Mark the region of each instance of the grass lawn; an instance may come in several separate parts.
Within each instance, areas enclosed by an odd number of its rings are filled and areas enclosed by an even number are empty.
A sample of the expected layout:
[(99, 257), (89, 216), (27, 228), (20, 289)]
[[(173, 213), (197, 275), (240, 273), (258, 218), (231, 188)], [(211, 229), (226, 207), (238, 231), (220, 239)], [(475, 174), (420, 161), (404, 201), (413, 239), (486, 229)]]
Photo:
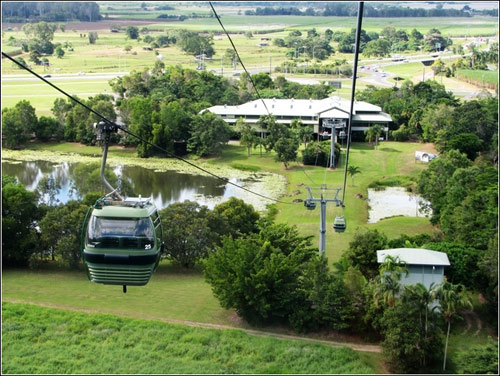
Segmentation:
[[(420, 171), (426, 168), (426, 164), (417, 164), (414, 160), (414, 151), (431, 145), (411, 143), (383, 142), (377, 150), (366, 144), (354, 144), (351, 148), (348, 164), (360, 167), (361, 173), (355, 176), (354, 183), (348, 175), (345, 197), (347, 229), (343, 234), (335, 233), (332, 228), (334, 216), (341, 215), (341, 211), (333, 204), (327, 205), (326, 253), (331, 263), (336, 261), (348, 246), (350, 240), (358, 228), (378, 228), (385, 231), (391, 239), (405, 233), (410, 234), (428, 233), (432, 232), (433, 228), (428, 219), (422, 218), (398, 217), (383, 220), (374, 224), (367, 225), (367, 201), (355, 197), (358, 193), (367, 198), (367, 185), (380, 178), (403, 175), (415, 179)], [(246, 148), (235, 145), (229, 145), (224, 150), (221, 158), (211, 160), (213, 164), (228, 163), (236, 163), (244, 165), (257, 166), (264, 170), (284, 175), (288, 182), (287, 196), (280, 199), (285, 203), (277, 204), (278, 212), (277, 221), (298, 226), (300, 232), (304, 235), (313, 235), (313, 245), (319, 244), (319, 209), (311, 211), (305, 209), (302, 202), (293, 203), (294, 198), (305, 199), (307, 195), (306, 186), (318, 187), (325, 182), (329, 188), (343, 188), (345, 154), (342, 155), (340, 165), (334, 170), (311, 166), (302, 166), (298, 164), (292, 164), (290, 168), (286, 171), (282, 163), (276, 163), (272, 152), (261, 155), (257, 149), (253, 150), (252, 155), (248, 158)]]
[(88, 314), (23, 304), (4, 303), (2, 305), (2, 374), (61, 374), (72, 373), (95, 374), (214, 374), (222, 373), (237, 374), (293, 373), (316, 374), (370, 374), (378, 370), (372, 365), (374, 359), (344, 347), (339, 348), (297, 340), (287, 340), (252, 336), (241, 331), (194, 328), (148, 320), (140, 320), (120, 317), (107, 314)]
[[(53, 116), (51, 109), (56, 98), (60, 98), (67, 99), (64, 95), (42, 81), (2, 81), (2, 108), (9, 107), (14, 107), (20, 100), (28, 100), (35, 109), (37, 116)], [(70, 94), (78, 97), (84, 99), (97, 94), (112, 94), (112, 90), (108, 83), (108, 80), (98, 79), (92, 79), (83, 81), (61, 80), (54, 80), (54, 84)]]

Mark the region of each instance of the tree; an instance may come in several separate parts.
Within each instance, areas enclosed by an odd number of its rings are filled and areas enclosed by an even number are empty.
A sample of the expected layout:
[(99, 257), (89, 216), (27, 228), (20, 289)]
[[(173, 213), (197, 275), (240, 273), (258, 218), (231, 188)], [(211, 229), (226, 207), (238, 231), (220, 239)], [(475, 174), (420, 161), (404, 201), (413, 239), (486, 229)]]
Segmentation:
[(300, 120), (298, 119), (293, 119), (290, 125), (291, 128), (298, 140), (304, 143), (304, 147), (307, 147), (307, 143), (312, 139), (313, 130), (312, 127), (308, 126), (304, 126)]
[(297, 156), (297, 152), (299, 145), (298, 140), (293, 137), (288, 137), (286, 138), (281, 138), (276, 141), (274, 146), (274, 150), (276, 153), (276, 161), (283, 162), (286, 170), (288, 168), (288, 163), (296, 160)]
[(443, 367), (443, 372), (446, 367), (446, 360), (449, 336), (452, 318), (456, 315), (458, 309), (467, 307), (472, 308), (472, 304), (465, 293), (465, 289), (460, 285), (454, 285), (446, 281), (440, 286), (437, 295), (439, 300), (440, 310), (447, 324), (447, 331), (444, 354)]
[(16, 148), (28, 140), (32, 132), (37, 129), (38, 121), (34, 107), (31, 106), (30, 102), (26, 100), (22, 100), (16, 104), (13, 108), (4, 108), (2, 111), (2, 132), (5, 137), (5, 146), (8, 148)]
[(367, 57), (369, 57), (373, 56), (377, 57), (382, 56), (380, 57), (387, 56), (390, 52), (390, 50), (391, 46), (389, 41), (385, 39), (378, 39), (368, 42), (363, 50), (363, 55)]
[(473, 161), (476, 157), (478, 152), (483, 149), (483, 143), (478, 136), (472, 133), (462, 133), (453, 137), (448, 141), (444, 144), (444, 150), (448, 150), (455, 149), (461, 152), (466, 154), (469, 159)]
[(89, 44), (95, 44), (97, 39), (98, 39), (98, 35), (97, 32), (89, 32), (88, 36), (89, 42)]
[(137, 27), (133, 26), (128, 26), (125, 31), (128, 38), (133, 39), (137, 39), (139, 36), (139, 30)]
[(58, 46), (55, 50), (55, 51), (57, 58), (61, 58), (63, 57), (65, 53), (64, 49), (60, 46)]
[[(223, 307), (236, 309), (237, 313), (248, 322), (254, 324), (260, 323), (283, 322), (290, 324), (296, 330), (306, 329), (313, 325), (325, 325), (341, 328), (346, 314), (345, 299), (341, 282), (328, 276), (325, 260), (319, 257), (317, 250), (311, 246), (310, 237), (301, 237), (296, 228), (283, 224), (275, 224), (264, 221), (260, 225), (258, 234), (249, 234), (239, 238), (223, 237), (222, 244), (205, 262), (205, 279), (210, 284), (215, 295)], [(315, 313), (311, 305), (316, 305), (319, 312)]]
[(38, 139), (42, 141), (48, 141), (52, 136), (59, 140), (63, 137), (64, 130), (56, 119), (51, 117), (41, 116), (38, 121), (37, 127), (35, 129), (35, 134)]
[(233, 132), (226, 122), (211, 112), (206, 112), (201, 115), (194, 115), (191, 125), (191, 135), (188, 141), (187, 149), (199, 156), (213, 155), (219, 153), (223, 145), (229, 141), (229, 139)]
[(246, 204), (243, 200), (232, 197), (229, 200), (223, 203), (216, 205), (213, 210), (214, 214), (224, 220), (227, 226), (227, 229), (220, 234), (229, 234), (234, 237), (257, 232), (258, 228), (257, 223), (260, 217), (259, 213), (250, 204)]
[(398, 373), (427, 373), (426, 369), (431, 370), (433, 365), (437, 362), (441, 354), (442, 336), (436, 323), (428, 328), (427, 337), (424, 326), (420, 320), (422, 313), (419, 302), (415, 302), (411, 297), (407, 297), (410, 291), (404, 288), (400, 298), (393, 308), (385, 310), (381, 319), (381, 326), (384, 339), (382, 344), (384, 352), (388, 358), (392, 369)]
[(441, 215), (441, 211), (446, 205), (445, 197), (446, 195), (446, 186), (447, 182), (452, 176), (457, 168), (465, 168), (470, 166), (472, 162), (463, 154), (456, 150), (450, 150), (449, 152), (431, 161), (427, 169), (422, 172), (419, 178), (418, 185), (418, 191), (426, 200), (430, 201), (433, 212), (431, 219), (431, 223), (438, 223)]
[(408, 276), (408, 271), (406, 263), (400, 261), (399, 257), (394, 257), (387, 255), (379, 268), (379, 274), (376, 281), (376, 287), (374, 293), (374, 298), (376, 303), (380, 300), (392, 307), (394, 307), (396, 298), (401, 290), (400, 280), (404, 271)]
[(81, 233), (81, 227), (84, 222), (84, 219), (89, 209), (88, 205), (83, 204), (82, 201), (72, 200), (64, 204), (62, 204), (48, 211), (45, 217), (39, 223), (41, 234), (42, 247), (60, 257), (63, 262), (71, 268), (77, 269), (80, 265), (81, 261), (81, 245), (80, 241)]
[(36, 193), (27, 191), (24, 185), (16, 183), (15, 179), (7, 176), (2, 176), (2, 262), (4, 267), (13, 266), (20, 267), (27, 266), (30, 258), (38, 246), (38, 235), (36, 229), (37, 221), (43, 216), (43, 212), (37, 205), (38, 198)]
[(240, 144), (247, 147), (248, 156), (250, 156), (251, 150), (256, 144), (256, 140), (257, 136), (256, 136), (252, 127), (248, 122), (247, 124), (241, 116), (236, 122), (235, 127), (236, 131), (240, 134)]
[(205, 206), (200, 206), (198, 203), (186, 200), (183, 203), (179, 202), (172, 204), (159, 212), (161, 218), (163, 230), (163, 240), (165, 243), (165, 252), (166, 258), (170, 259), (179, 264), (185, 268), (191, 268), (201, 259), (207, 257), (214, 249), (215, 244), (218, 242), (219, 235), (215, 230), (220, 223), (220, 219), (216, 216)]
[(487, 252), (483, 255), (482, 259), (478, 262), (478, 266), (481, 271), (487, 278), (487, 283), (484, 289), (486, 299), (487, 299), (491, 310), (497, 315), (498, 313), (498, 256), (498, 237), (494, 236), (489, 242)]
[(348, 166), (347, 171), (347, 173), (351, 176), (352, 182), (353, 186), (354, 185), (353, 178), (355, 174), (361, 173), (360, 167), (351, 165), (352, 166)]
[(358, 267), (362, 274), (368, 279), (378, 274), (379, 267), (377, 261), (377, 256), (376, 251), (379, 250), (386, 249), (388, 240), (386, 236), (377, 230), (369, 230), (362, 232), (358, 230), (349, 244), (349, 248), (343, 255), (348, 261), (349, 265)]
[(380, 135), (382, 132), (382, 128), (380, 125), (376, 124), (376, 125), (371, 126), (367, 129), (364, 132), (366, 136), (366, 140), (371, 143), (374, 138), (376, 147), (378, 144), (378, 139)]

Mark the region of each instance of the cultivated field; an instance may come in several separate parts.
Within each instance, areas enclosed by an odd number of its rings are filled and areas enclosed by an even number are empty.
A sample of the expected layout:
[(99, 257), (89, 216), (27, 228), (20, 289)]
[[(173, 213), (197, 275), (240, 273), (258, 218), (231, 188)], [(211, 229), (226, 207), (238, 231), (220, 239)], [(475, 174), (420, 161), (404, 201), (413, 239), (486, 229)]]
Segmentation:
[(345, 347), (339, 348), (313, 343), (252, 336), (240, 331), (193, 328), (148, 320), (140, 320), (101, 314), (80, 313), (22, 304), (12, 304), (3, 302), (2, 307), (2, 374), (51, 374), (55, 373), (110, 374), (214, 374), (222, 373), (239, 374), (293, 373), (298, 374), (361, 374), (378, 372), (370, 358)]

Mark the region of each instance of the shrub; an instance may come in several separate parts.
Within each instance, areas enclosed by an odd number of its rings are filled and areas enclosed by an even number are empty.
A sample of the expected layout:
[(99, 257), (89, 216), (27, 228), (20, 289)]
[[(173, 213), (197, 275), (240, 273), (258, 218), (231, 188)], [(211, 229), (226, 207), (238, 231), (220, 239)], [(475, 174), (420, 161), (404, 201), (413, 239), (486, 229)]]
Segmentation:
[[(327, 167), (329, 164), (329, 160), (331, 144), (331, 141), (324, 141), (320, 142), (310, 142), (307, 146), (302, 152), (302, 161), (304, 165), (311, 165)], [(335, 143), (335, 161), (339, 160), (341, 150), (341, 146), (337, 143)]]
[(276, 322), (288, 323), (297, 331), (313, 329), (323, 326), (327, 326), (338, 329), (345, 327), (345, 319), (348, 314), (345, 294), (342, 281), (329, 274), (326, 261), (318, 255), (317, 249), (311, 247), (310, 237), (300, 237), (296, 228), (283, 224), (274, 224), (264, 219), (260, 224), (260, 232), (256, 234), (249, 234), (240, 238), (224, 237), (220, 248), (209, 256), (205, 263), (205, 277), (223, 307), (236, 309), (238, 314), (251, 324), (266, 324)]

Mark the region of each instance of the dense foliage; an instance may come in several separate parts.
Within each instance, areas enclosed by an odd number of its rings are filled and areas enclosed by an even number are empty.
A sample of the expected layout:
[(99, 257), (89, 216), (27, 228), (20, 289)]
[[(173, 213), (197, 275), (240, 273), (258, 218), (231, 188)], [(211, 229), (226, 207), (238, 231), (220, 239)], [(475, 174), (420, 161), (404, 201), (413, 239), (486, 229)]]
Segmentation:
[(2, 262), (3, 266), (26, 266), (32, 253), (37, 247), (39, 241), (36, 227), (37, 221), (44, 215), (43, 210), (37, 206), (38, 197), (36, 193), (27, 191), (23, 185), (17, 183), (12, 177), (2, 176)]
[[(330, 166), (331, 148), (331, 141), (325, 140), (327, 141), (316, 142), (318, 141), (310, 142), (304, 150), (302, 150), (302, 161), (304, 165), (310, 165), (326, 167)], [(337, 164), (339, 159), (341, 151), (341, 147), (339, 143), (335, 143), (334, 150), (335, 155), (334, 158)]]
[[(244, 15), (257, 16), (284, 15), (305, 16), (324, 16), (351, 17), (356, 15), (358, 10), (358, 3), (350, 2), (328, 2), (324, 8), (307, 7), (306, 9), (291, 6), (285, 7), (258, 7), (254, 10), (246, 10)], [(456, 9), (450, 8), (446, 9), (440, 4), (435, 8), (430, 9), (420, 8), (401, 7), (397, 6), (384, 4), (375, 6), (366, 3), (364, 10), (364, 17), (388, 17), (392, 18), (409, 17), (470, 17), (472, 14), (469, 7), (465, 6), (461, 9)]]
[(249, 322), (255, 324), (267, 324), (275, 322), (285, 322), (297, 330), (315, 329), (324, 326), (339, 329), (344, 328), (348, 312), (347, 298), (341, 280), (328, 272), (325, 259), (318, 256), (317, 249), (311, 247), (310, 238), (301, 237), (295, 227), (290, 227), (284, 224), (275, 224), (262, 221), (259, 226), (259, 233), (249, 234), (236, 239), (224, 236), (221, 246), (209, 256), (205, 263), (205, 277), (223, 307), (236, 309), (239, 315)]
[(42, 2), (5, 2), (2, 6), (2, 22), (24, 22), (28, 18), (32, 21), (39, 21), (56, 22), (76, 20), (93, 22), (101, 19), (98, 3), (94, 2), (61, 2), (57, 1), (49, 2), (44, 1)]

